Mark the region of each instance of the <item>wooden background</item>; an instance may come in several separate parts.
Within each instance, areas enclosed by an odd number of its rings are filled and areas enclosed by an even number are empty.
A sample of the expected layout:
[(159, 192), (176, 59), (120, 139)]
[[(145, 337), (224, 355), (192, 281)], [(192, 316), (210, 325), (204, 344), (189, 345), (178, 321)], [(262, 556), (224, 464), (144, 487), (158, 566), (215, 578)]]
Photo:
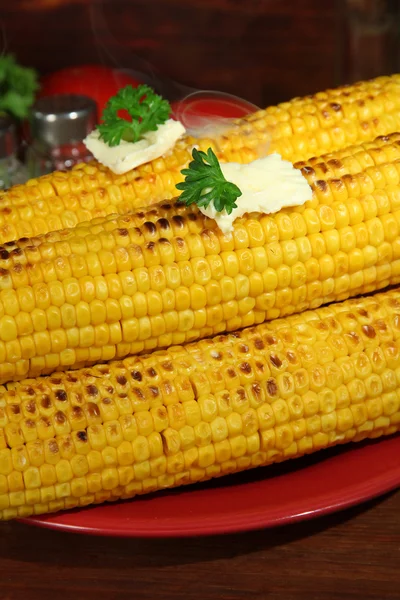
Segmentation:
[(400, 600), (400, 526), (400, 491), (335, 515), (276, 529), (226, 536), (202, 538), (152, 540), (100, 538), (47, 531), (13, 522), (1, 524), (0, 553), (0, 600)]
[[(244, 97), (260, 106), (321, 90), (331, 86), (400, 70), (400, 2), (396, 0), (0, 0), (1, 50), (14, 52), (22, 63), (34, 66), (43, 74), (65, 66), (84, 63), (99, 63), (139, 70), (151, 76), (149, 82), (174, 100), (192, 89), (218, 89)], [(163, 75), (184, 86), (161, 87)]]
[[(1, 49), (14, 52), (22, 63), (34, 66), (43, 74), (65, 66), (84, 63), (99, 63), (143, 71), (151, 78), (148, 82), (172, 99), (180, 97), (192, 89), (218, 89), (244, 97), (260, 106), (321, 90), (335, 85), (400, 70), (399, 32), (400, 4), (399, 0), (0, 0)], [(163, 75), (184, 86), (161, 87)]]
[(344, 27), (341, 0), (0, 0), (0, 17), (3, 49), (14, 52), (21, 63), (34, 66), (42, 73), (78, 63), (101, 63), (153, 72), (156, 84), (160, 73), (191, 88), (224, 90), (244, 97), (261, 106), (333, 86), (344, 78), (341, 67)]

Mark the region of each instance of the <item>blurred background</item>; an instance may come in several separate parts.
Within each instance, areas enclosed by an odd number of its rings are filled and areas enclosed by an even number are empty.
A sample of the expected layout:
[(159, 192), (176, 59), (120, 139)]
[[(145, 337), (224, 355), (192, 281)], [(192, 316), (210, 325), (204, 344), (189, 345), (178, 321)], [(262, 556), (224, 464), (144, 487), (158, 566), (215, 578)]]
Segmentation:
[[(183, 101), (196, 90), (214, 90), (232, 95), (206, 100), (202, 105), (203, 113), (235, 118), (255, 109), (336, 86), (400, 70), (400, 0), (0, 0), (0, 112), (17, 119), (19, 140), (28, 140), (29, 134), (24, 122), (33, 116), (32, 103), (41, 96), (72, 93), (91, 97), (97, 106), (82, 106), (82, 126), (70, 140), (65, 131), (72, 131), (70, 118), (79, 108), (74, 102), (55, 107), (44, 100), (35, 117), (33, 161), (29, 170), (30, 175), (43, 173), (55, 168), (68, 168), (75, 162), (86, 159), (85, 149), (76, 144), (100, 116), (106, 100), (125, 84), (147, 83), (173, 102)], [(0, 161), (12, 146), (6, 139), (10, 132), (5, 121), (0, 127)], [(51, 132), (43, 121), (52, 113), (58, 114)], [(34, 69), (22, 71), (19, 67)]]
[(192, 88), (221, 90), (241, 96), (260, 106), (315, 92), (331, 86), (394, 71), (398, 68), (399, 0), (40, 0), (0, 0), (0, 16), (3, 51), (13, 52), (21, 64), (34, 67), (43, 75), (63, 67), (85, 63), (98, 63), (106, 65), (156, 73)]

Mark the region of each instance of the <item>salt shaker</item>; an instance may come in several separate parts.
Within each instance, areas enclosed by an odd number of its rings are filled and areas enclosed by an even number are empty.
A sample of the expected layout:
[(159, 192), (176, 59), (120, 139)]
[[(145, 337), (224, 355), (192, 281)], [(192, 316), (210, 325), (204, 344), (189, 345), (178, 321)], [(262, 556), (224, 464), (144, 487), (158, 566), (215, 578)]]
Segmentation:
[(27, 150), (26, 159), (30, 177), (36, 177), (57, 170), (67, 170), (77, 163), (90, 161), (93, 157), (83, 143), (83, 139), (93, 130), (96, 124), (96, 103), (91, 99), (85, 96), (69, 94), (60, 94), (41, 98), (33, 105), (31, 116), (31, 142)]

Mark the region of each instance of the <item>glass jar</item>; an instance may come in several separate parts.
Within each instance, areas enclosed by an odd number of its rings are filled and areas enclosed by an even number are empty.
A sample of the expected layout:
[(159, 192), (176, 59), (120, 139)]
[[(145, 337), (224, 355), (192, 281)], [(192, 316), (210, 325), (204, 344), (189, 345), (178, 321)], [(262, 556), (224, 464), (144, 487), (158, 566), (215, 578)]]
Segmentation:
[(342, 34), (340, 40), (341, 70), (340, 83), (351, 83), (376, 77), (382, 75), (388, 75), (398, 72), (400, 65), (400, 30), (399, 26), (400, 12), (400, 3), (396, 0), (341, 0), (340, 4), (341, 8), (342, 28)]
[(0, 115), (0, 189), (6, 189), (15, 184), (20, 184), (25, 182), (28, 178), (28, 173), (25, 167), (17, 158), (17, 150), (18, 146), (16, 128), (15, 124), (12, 118), (6, 115)]
[(90, 161), (93, 157), (83, 143), (83, 139), (93, 130), (96, 124), (96, 103), (91, 99), (81, 95), (60, 94), (39, 99), (32, 107), (31, 120), (31, 142), (26, 153), (26, 159), (30, 177), (36, 177), (57, 170), (67, 170), (77, 163)]

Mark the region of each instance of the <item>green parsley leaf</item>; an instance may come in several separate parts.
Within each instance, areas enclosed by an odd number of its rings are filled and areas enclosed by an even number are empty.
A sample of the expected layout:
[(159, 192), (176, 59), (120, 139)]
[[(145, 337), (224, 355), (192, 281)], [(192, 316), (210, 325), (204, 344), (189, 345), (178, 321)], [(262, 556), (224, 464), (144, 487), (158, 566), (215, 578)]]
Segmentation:
[(217, 212), (221, 212), (225, 209), (227, 214), (231, 214), (234, 208), (237, 208), (236, 199), (242, 195), (241, 190), (234, 184), (226, 180), (222, 172), (218, 159), (210, 147), (206, 153), (194, 148), (192, 152), (193, 161), (190, 163), (188, 168), (181, 171), (185, 178), (184, 182), (178, 183), (175, 188), (184, 192), (178, 198), (187, 205), (196, 204), (200, 207), (208, 207), (212, 202)]
[[(117, 94), (109, 99), (104, 110), (102, 115), (101, 124), (97, 127), (100, 133), (100, 138), (104, 140), (109, 146), (116, 146), (123, 140), (130, 142), (136, 142), (142, 137), (144, 133), (157, 130), (158, 126), (166, 122), (169, 117), (171, 110), (169, 102), (155, 93), (153, 89), (146, 85), (139, 85), (136, 89), (129, 85), (119, 90)], [(118, 115), (119, 111), (126, 111), (132, 119), (132, 122)]]
[(22, 119), (27, 117), (29, 113), (29, 109), (35, 100), (35, 93), (38, 89), (37, 74), (33, 69), (20, 66), (16, 61), (13, 55), (4, 55), (0, 57), (0, 110), (8, 113), (17, 118)]

